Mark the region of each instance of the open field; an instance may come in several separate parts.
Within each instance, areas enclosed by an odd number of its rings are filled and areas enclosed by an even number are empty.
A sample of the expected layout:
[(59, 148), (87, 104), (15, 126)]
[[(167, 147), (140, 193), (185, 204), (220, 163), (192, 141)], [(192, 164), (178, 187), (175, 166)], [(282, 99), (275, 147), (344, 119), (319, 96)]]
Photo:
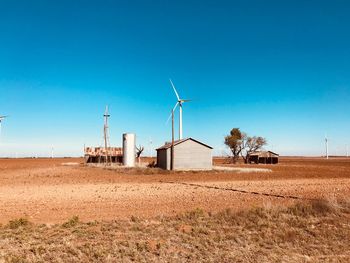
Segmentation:
[[(91, 167), (64, 165), (62, 163), (76, 162), (81, 163), (83, 159), (0, 159), (0, 222), (5, 223), (13, 218), (26, 217), (32, 222), (43, 223), (60, 223), (74, 215), (78, 215), (83, 221), (94, 220), (108, 220), (129, 218), (130, 216), (151, 217), (164, 215), (169, 216), (198, 208), (211, 212), (220, 211), (227, 208), (238, 210), (261, 206), (266, 204), (281, 205), (291, 205), (300, 198), (342, 199), (350, 198), (350, 160), (342, 159), (328, 160), (306, 158), (302, 159), (289, 158), (282, 160), (280, 165), (253, 165), (248, 167), (260, 167), (272, 169), (272, 173), (240, 173), (232, 171), (196, 172), (169, 172), (156, 169), (127, 169), (109, 170)], [(214, 162), (219, 165), (223, 161), (219, 159)]]
[[(272, 172), (209, 171), (197, 172), (169, 172), (156, 169), (104, 169), (74, 165), (62, 165), (62, 163), (81, 163), (83, 159), (0, 159), (0, 237), (0, 260), (18, 262), (22, 260), (66, 262), (107, 261), (168, 261), (267, 262), (310, 262), (348, 262), (350, 247), (350, 211), (349, 207), (350, 193), (350, 159), (282, 158), (280, 165), (252, 165), (248, 167), (272, 169)], [(224, 159), (215, 159), (215, 165), (246, 168), (243, 164), (236, 165), (226, 164)]]

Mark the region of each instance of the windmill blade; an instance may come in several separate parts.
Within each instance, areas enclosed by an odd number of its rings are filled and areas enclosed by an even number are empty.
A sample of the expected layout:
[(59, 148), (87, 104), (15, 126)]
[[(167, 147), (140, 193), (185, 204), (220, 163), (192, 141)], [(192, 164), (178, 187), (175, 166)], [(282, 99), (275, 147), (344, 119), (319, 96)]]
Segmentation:
[[(179, 104), (179, 102), (177, 102), (174, 107), (172, 111), (176, 112), (175, 111), (175, 110)], [(172, 116), (172, 113), (171, 113), (166, 122), (166, 125), (168, 123)]]
[(174, 85), (171, 79), (169, 79), (175, 93), (178, 100), (180, 100), (180, 98)]

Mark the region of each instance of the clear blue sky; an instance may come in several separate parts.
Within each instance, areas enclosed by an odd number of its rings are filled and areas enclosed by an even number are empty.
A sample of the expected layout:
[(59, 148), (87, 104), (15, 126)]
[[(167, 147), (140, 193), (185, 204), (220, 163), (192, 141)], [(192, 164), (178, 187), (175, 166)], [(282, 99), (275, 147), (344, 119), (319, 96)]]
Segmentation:
[(345, 153), (345, 144), (350, 144), (350, 2), (345, 0), (283, 1), (258, 0), (252, 1), (35, 1), (0, 0), (0, 114), (11, 115), (4, 123), (0, 146), (0, 156), (49, 155), (52, 144), (57, 155), (81, 155), (83, 145), (99, 145), (102, 139), (103, 113), (105, 104), (110, 105), (111, 117), (110, 122), (111, 144), (120, 145), (122, 132), (136, 132), (139, 142), (149, 148), (148, 140), (152, 137), (154, 149), (170, 138), (171, 125), (164, 125), (176, 98), (167, 79), (172, 78), (181, 96), (194, 100), (184, 106), (184, 136), (197, 138), (215, 147), (215, 154), (223, 151), (223, 137), (235, 126), (251, 135), (265, 136), (270, 144), (267, 148), (287, 155), (320, 155), (324, 153), (324, 134), (329, 133), (331, 154)]

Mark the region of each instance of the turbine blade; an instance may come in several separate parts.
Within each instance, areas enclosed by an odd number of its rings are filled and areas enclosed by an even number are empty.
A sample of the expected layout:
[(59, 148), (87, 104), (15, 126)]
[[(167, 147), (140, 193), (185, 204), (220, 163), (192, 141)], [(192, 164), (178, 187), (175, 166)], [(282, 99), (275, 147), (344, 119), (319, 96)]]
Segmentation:
[(175, 110), (179, 104), (179, 102), (177, 102), (174, 107), (173, 110), (175, 113)]
[(167, 125), (172, 116), (172, 113), (171, 113), (168, 118), (166, 122)]
[[(179, 104), (179, 102), (177, 102), (174, 107), (173, 110), (175, 113), (175, 110)], [(167, 124), (171, 118), (172, 117), (172, 113), (170, 113), (170, 115), (167, 120), (166, 123)]]
[(175, 93), (178, 100), (180, 100), (180, 98), (174, 85), (171, 79), (169, 79)]

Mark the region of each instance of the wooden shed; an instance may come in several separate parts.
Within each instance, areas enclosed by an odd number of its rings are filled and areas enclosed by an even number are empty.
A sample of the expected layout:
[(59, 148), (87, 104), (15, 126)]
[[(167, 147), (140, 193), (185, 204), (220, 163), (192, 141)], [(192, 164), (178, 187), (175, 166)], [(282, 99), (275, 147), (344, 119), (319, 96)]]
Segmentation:
[[(174, 142), (174, 162), (173, 164), (174, 170), (212, 170), (212, 147), (205, 144), (192, 138), (186, 138), (188, 139), (179, 140)], [(163, 169), (170, 170), (171, 168), (171, 143), (167, 143), (161, 147), (157, 149), (157, 166)]]
[(249, 153), (247, 161), (249, 163), (253, 163), (260, 164), (258, 163), (267, 164), (277, 164), (279, 160), (279, 154), (275, 153), (271, 151), (261, 151), (257, 152)]

